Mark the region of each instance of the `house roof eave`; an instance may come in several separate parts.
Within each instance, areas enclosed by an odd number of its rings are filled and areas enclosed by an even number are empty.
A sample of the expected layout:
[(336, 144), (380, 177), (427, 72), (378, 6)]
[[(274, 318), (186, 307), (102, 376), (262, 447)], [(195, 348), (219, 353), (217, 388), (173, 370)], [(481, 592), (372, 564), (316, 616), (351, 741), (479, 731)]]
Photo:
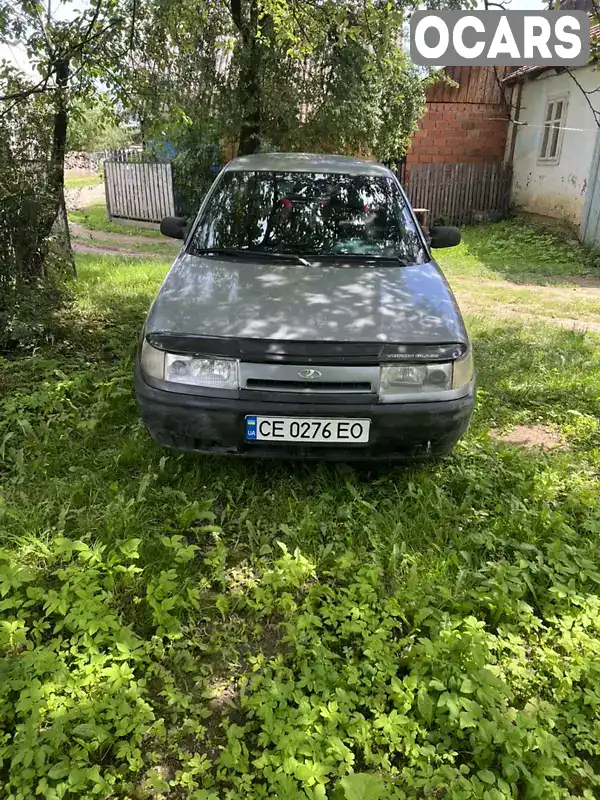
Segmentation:
[[(535, 66), (520, 67), (501, 80), (503, 84), (511, 85), (525, 79), (535, 79), (545, 72), (553, 69), (557, 71), (557, 74), (565, 70), (565, 67), (554, 67), (551, 65)], [(600, 24), (590, 26), (590, 40), (598, 44), (600, 41)], [(593, 62), (591, 58), (586, 66)], [(573, 67), (574, 70), (581, 67)]]
[(538, 67), (528, 67), (520, 68), (502, 79), (500, 82), (509, 86), (518, 83), (527, 79), (533, 80), (545, 73), (549, 71), (554, 71), (556, 75), (561, 74), (569, 69), (573, 70), (580, 69), (585, 66), (589, 66), (592, 62), (591, 60), (588, 64), (569, 67), (565, 66), (552, 66), (550, 65)]

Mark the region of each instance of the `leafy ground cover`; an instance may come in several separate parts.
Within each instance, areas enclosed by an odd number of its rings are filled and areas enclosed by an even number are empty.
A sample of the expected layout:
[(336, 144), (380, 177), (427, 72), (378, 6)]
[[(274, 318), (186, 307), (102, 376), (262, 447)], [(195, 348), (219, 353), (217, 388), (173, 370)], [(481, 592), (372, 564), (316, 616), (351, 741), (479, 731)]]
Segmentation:
[[(56, 344), (0, 365), (0, 466), (0, 784), (9, 798), (262, 798), (375, 800), (379, 798), (550, 798), (594, 798), (600, 796), (600, 505), (600, 337), (592, 332), (480, 313), (468, 317), (479, 373), (480, 397), (471, 431), (452, 457), (423, 465), (377, 469), (227, 460), (169, 453), (153, 446), (139, 421), (132, 392), (132, 359), (141, 322), (169, 262), (78, 255), (77, 303), (57, 323)], [(491, 433), (518, 424), (552, 426), (566, 445), (549, 453), (502, 444)], [(481, 229), (466, 234), (464, 270), (454, 256), (447, 261), (453, 285), (472, 274)], [(489, 250), (481, 269), (505, 265), (504, 251)], [(503, 238), (522, 235), (519, 227), (505, 226)]]

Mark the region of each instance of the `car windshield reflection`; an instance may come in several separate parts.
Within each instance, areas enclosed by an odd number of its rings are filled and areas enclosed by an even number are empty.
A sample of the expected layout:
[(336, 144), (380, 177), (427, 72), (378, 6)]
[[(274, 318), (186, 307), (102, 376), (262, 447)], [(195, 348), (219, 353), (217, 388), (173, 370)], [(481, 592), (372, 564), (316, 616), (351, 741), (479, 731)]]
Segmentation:
[(397, 183), (391, 177), (332, 173), (241, 171), (230, 171), (219, 181), (188, 247), (188, 252), (194, 256), (216, 250), (248, 250), (256, 253), (290, 255), (309, 257), (362, 256), (366, 259), (392, 259), (405, 265), (425, 263), (428, 258), (415, 223)]

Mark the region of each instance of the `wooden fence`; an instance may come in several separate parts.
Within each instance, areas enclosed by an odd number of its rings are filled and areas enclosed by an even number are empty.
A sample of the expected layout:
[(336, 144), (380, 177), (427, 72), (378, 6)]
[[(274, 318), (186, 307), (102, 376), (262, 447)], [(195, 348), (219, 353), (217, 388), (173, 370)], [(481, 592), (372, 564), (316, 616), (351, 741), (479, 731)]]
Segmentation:
[(511, 171), (509, 166), (495, 163), (473, 164), (459, 163), (455, 164), (398, 164), (397, 174), (413, 207), (428, 209), (430, 222), (442, 221), (447, 224), (464, 225), (504, 216), (508, 213), (511, 179)]
[[(511, 178), (511, 167), (496, 163), (470, 164), (458, 163), (454, 164), (397, 164), (397, 173), (413, 207), (428, 209), (430, 222), (442, 221), (448, 224), (463, 225), (505, 216), (508, 212)], [(105, 186), (108, 215), (110, 219), (157, 223), (163, 218), (177, 213), (174, 190), (172, 165), (167, 158), (161, 159), (140, 151), (108, 151), (104, 160)]]
[(103, 163), (105, 182), (106, 202), (109, 219), (122, 220), (150, 223), (159, 223), (164, 217), (175, 215), (175, 208), (171, 162), (137, 152), (115, 151), (107, 153)]

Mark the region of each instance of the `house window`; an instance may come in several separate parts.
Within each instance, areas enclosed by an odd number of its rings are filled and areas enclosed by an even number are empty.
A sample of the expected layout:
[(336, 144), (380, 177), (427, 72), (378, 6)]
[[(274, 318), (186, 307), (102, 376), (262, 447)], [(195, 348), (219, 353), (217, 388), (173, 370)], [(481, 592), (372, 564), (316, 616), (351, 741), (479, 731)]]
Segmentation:
[(567, 95), (548, 99), (546, 109), (541, 138), (541, 143), (539, 155), (539, 161), (548, 164), (557, 164), (560, 159), (561, 148), (564, 128), (566, 123), (567, 113)]

